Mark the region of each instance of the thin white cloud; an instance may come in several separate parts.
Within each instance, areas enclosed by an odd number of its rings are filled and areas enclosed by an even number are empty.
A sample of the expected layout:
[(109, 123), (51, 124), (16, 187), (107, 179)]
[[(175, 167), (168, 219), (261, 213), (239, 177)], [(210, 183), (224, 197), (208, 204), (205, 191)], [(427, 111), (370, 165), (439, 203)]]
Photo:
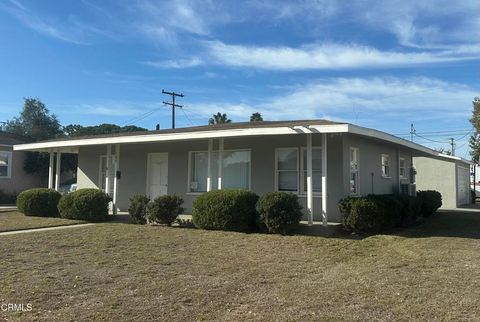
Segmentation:
[(154, 61), (149, 61), (143, 62), (143, 64), (158, 68), (165, 69), (170, 69), (168, 68), (176, 69), (189, 68), (199, 66), (203, 64), (202, 60), (196, 57), (191, 58), (174, 60)]
[(23, 4), (16, 0), (8, 0), (8, 3), (0, 4), (0, 9), (3, 9), (18, 20), (27, 27), (41, 34), (69, 43), (80, 45), (89, 45), (89, 42), (85, 40), (85, 35), (93, 33), (104, 33), (103, 31), (87, 24), (84, 24), (74, 18), (73, 16), (69, 17), (69, 21), (65, 24), (60, 25), (51, 23), (47, 17), (43, 17), (24, 6)]
[(480, 47), (469, 47), (469, 50), (460, 48), (456, 50), (403, 52), (397, 51), (384, 51), (371, 47), (352, 44), (348, 45), (340, 44), (315, 44), (298, 47), (268, 47), (233, 45), (226, 44), (219, 41), (210, 41), (205, 43), (209, 54), (213, 57), (215, 62), (224, 65), (236, 67), (248, 67), (258, 69), (288, 71), (294, 70), (325, 69), (325, 70), (355, 68), (378, 68), (402, 66), (409, 66), (420, 64), (436, 63), (458, 61), (480, 58)]
[[(190, 104), (188, 110), (207, 117), (219, 111), (226, 113), (236, 121), (247, 120), (250, 114), (257, 111), (262, 113), (265, 119), (270, 120), (317, 118), (326, 118), (336, 120), (347, 120), (354, 123), (359, 122), (369, 126), (382, 127), (388, 118), (395, 118), (399, 115), (408, 120), (428, 119), (458, 120), (463, 121), (467, 119), (471, 112), (471, 100), (480, 93), (475, 89), (465, 85), (428, 78), (412, 78), (404, 79), (391, 77), (385, 78), (373, 77), (375, 78), (331, 78), (318, 80), (296, 85), (288, 93), (266, 98), (262, 102), (254, 104), (247, 102), (233, 102), (213, 103), (205, 102)], [(381, 112), (382, 118), (377, 117)]]

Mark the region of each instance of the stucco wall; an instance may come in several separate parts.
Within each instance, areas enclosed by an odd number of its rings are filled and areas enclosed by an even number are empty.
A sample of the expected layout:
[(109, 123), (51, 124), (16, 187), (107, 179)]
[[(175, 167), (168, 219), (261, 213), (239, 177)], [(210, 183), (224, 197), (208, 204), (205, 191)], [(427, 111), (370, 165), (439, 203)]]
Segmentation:
[[(128, 144), (121, 145), (120, 162), (121, 178), (119, 185), (118, 203), (121, 210), (126, 210), (128, 206), (128, 200), (133, 194), (146, 194), (147, 158), (148, 153), (168, 152), (168, 193), (178, 195), (184, 198), (187, 212), (191, 211), (192, 202), (199, 195), (187, 193), (188, 183), (188, 151), (206, 151), (208, 147), (208, 140), (193, 141), (168, 143)], [(283, 136), (238, 138), (225, 138), (224, 149), (251, 149), (251, 189), (260, 195), (275, 190), (275, 149), (282, 147), (306, 147), (306, 135), (287, 135)], [(329, 220), (334, 221), (340, 220), (337, 205), (338, 200), (344, 196), (342, 181), (343, 176), (342, 161), (342, 135), (328, 135), (328, 204)], [(79, 153), (78, 188), (91, 187), (98, 188), (99, 160), (100, 155), (106, 154), (106, 146), (81, 147)], [(314, 196), (314, 220), (321, 220), (321, 197)], [(321, 138), (320, 134), (314, 134), (313, 139), (313, 146), (321, 146)], [(304, 207), (306, 204), (306, 196), (300, 196), (300, 201)], [(218, 149), (218, 140), (214, 140), (214, 150)]]
[[(12, 153), (12, 163), (11, 178), (0, 178), (0, 189), (8, 193), (19, 193), (27, 189), (38, 187), (42, 187), (44, 183), (43, 184), (41, 180), (40, 175), (32, 175), (27, 173), (23, 170), (26, 153), (24, 152), (16, 151)], [(0, 151), (12, 151), (13, 149), (9, 147), (0, 147)]]
[(414, 157), (414, 165), (417, 171), (416, 182), (417, 190), (438, 190), (442, 195), (442, 208), (453, 208), (457, 207), (456, 175), (456, 166), (454, 161), (428, 157)]
[[(349, 155), (351, 147), (359, 149), (359, 195), (378, 194), (386, 194), (397, 193), (399, 190), (399, 183), (410, 183), (410, 170), (412, 162), (411, 151), (399, 147), (395, 145), (354, 135), (345, 135), (343, 142), (343, 146), (345, 158), (343, 159), (344, 177), (344, 191), (349, 192), (350, 168), (350, 160)], [(381, 158), (382, 154), (388, 154), (390, 158), (390, 177), (382, 177)], [(398, 161), (400, 157), (405, 159), (406, 174), (406, 179), (399, 179), (399, 165)]]

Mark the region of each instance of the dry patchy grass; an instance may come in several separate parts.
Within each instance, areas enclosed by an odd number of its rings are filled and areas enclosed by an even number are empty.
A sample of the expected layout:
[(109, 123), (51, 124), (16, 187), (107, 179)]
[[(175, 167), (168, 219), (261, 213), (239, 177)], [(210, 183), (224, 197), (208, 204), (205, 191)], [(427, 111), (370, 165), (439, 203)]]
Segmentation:
[(20, 212), (14, 211), (10, 211), (6, 212), (0, 212), (0, 232), (28, 229), (48, 227), (69, 225), (81, 223), (85, 223), (85, 221), (77, 220), (73, 220), (60, 218), (42, 217), (26, 216)]
[(0, 313), (10, 320), (68, 321), (73, 320), (166, 320), (290, 320), (480, 320), (480, 261), (479, 214), (465, 214), (462, 230), (448, 229), (448, 225), (458, 214), (442, 213), (423, 225), (396, 235), (380, 235), (358, 239), (251, 234), (107, 223), (67, 230), (43, 232), (0, 237), (1, 262), (0, 302), (33, 303), (33, 311), (22, 313)]

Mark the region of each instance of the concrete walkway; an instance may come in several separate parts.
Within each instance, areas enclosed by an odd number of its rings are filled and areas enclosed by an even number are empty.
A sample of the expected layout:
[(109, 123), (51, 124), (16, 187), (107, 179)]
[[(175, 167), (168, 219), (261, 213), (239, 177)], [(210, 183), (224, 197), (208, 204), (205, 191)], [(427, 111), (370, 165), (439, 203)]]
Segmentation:
[(3, 232), (0, 232), (0, 236), (11, 235), (26, 233), (29, 233), (43, 231), (57, 230), (64, 229), (82, 227), (94, 225), (94, 223), (87, 223), (85, 224), (75, 224), (63, 226), (46, 227), (42, 228), (36, 228), (19, 230)]

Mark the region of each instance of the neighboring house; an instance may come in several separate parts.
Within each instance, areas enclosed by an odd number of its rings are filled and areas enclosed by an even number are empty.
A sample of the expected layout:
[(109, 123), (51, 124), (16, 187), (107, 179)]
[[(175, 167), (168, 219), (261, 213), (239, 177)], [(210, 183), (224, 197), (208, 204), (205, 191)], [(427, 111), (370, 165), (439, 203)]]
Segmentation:
[(447, 155), (441, 155), (437, 157), (413, 157), (413, 163), (415, 168), (418, 173), (416, 183), (417, 190), (438, 190), (442, 195), (442, 208), (454, 208), (471, 203), (470, 176), (470, 167), (472, 163), (459, 157)]
[(0, 190), (7, 194), (17, 194), (27, 189), (41, 186), (41, 181), (40, 176), (29, 174), (24, 171), (24, 161), (26, 152), (22, 151), (13, 151), (13, 146), (19, 144), (23, 144), (26, 142), (23, 137), (6, 132), (0, 131)]
[[(238, 188), (251, 190), (261, 195), (271, 191), (284, 191), (297, 194), (305, 210), (305, 218), (311, 221), (336, 222), (342, 220), (337, 205), (338, 201), (347, 196), (396, 193), (400, 191), (414, 193), (415, 176), (412, 167), (412, 160), (414, 156), (435, 157), (440, 158), (439, 153), (421, 145), (378, 131), (350, 124), (321, 120), (287, 121), (235, 123), (136, 133), (130, 133), (49, 141), (14, 146), (16, 151), (42, 151), (51, 153), (51, 163), (63, 153), (78, 153), (78, 188), (98, 188), (108, 191), (112, 196), (117, 209), (126, 210), (131, 196), (138, 194), (146, 194), (152, 198), (167, 194), (175, 194), (184, 198), (186, 211), (191, 211), (192, 203), (197, 196), (209, 190)], [(55, 187), (54, 170), (51, 166), (49, 185)]]

